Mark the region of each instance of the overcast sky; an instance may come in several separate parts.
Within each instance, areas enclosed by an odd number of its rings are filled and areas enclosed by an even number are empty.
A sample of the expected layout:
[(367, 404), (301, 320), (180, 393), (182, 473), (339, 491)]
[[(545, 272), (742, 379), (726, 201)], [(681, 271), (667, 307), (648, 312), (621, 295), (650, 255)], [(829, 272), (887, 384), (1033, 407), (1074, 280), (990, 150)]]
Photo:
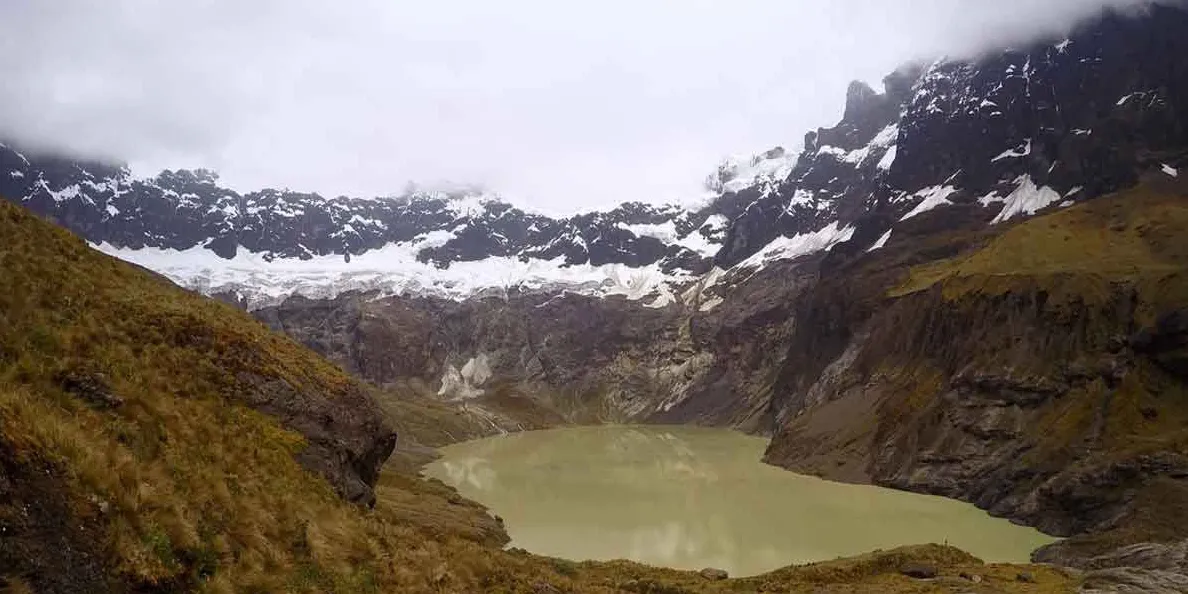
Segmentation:
[(660, 202), (689, 199), (720, 160), (731, 154), (751, 154), (779, 144), (797, 149), (806, 130), (834, 123), (841, 115), (846, 85), (853, 78), (877, 82), (902, 61), (941, 54), (962, 54), (1039, 35), (1057, 34), (1108, 3), (1103, 0), (606, 0), (587, 2), (544, 0), (323, 1), (319, 0), (1, 0), (0, 10), (0, 136), (124, 160), (142, 175), (166, 167), (207, 167), (219, 171), (225, 183), (242, 191), (268, 186), (365, 196), (398, 193), (409, 180), (483, 184), (521, 205), (553, 213), (607, 207), (625, 200)]

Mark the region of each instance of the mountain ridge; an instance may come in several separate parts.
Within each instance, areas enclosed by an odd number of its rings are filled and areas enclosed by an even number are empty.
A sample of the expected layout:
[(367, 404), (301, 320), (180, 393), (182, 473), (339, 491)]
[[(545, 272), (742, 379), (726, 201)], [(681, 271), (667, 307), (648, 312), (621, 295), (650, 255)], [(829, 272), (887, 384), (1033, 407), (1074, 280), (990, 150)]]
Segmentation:
[[(967, 213), (989, 224), (1088, 199), (1133, 185), (1146, 170), (1173, 176), (1188, 165), (1186, 126), (1179, 115), (1188, 101), (1185, 66), (1170, 57), (1188, 52), (1183, 37), (1188, 11), (1157, 4), (1141, 17), (1109, 12), (1073, 31), (1067, 39), (988, 53), (976, 59), (907, 64), (886, 77), (882, 94), (857, 81), (847, 91), (843, 118), (834, 126), (806, 133), (803, 150), (794, 155), (778, 147), (743, 161), (726, 162), (705, 182), (711, 199), (696, 209), (628, 202), (610, 210), (556, 218), (526, 212), (487, 193), (417, 192), (393, 199), (327, 198), (315, 194), (269, 189), (242, 194), (221, 188), (210, 171), (167, 171), (146, 180), (133, 179), (127, 169), (54, 157), (28, 157), (8, 147), (0, 148), (0, 193), (55, 220), (120, 257), (154, 267), (184, 285), (210, 292), (238, 293), (252, 306), (273, 303), (287, 292), (322, 298), (344, 290), (376, 288), (388, 293), (425, 292), (460, 298), (534, 277), (552, 288), (570, 287), (598, 294), (631, 293), (612, 277), (648, 269), (651, 302), (717, 267), (728, 270), (790, 239), (811, 244), (776, 255), (794, 258), (852, 240), (869, 246), (894, 239), (894, 226), (930, 209), (952, 205), (979, 205)], [(484, 261), (501, 267), (503, 277), (466, 285), (474, 273), (439, 274), (461, 263)], [(381, 249), (396, 250), (407, 266), (365, 269), (351, 262)], [(307, 271), (299, 287), (284, 287), (285, 267)], [(188, 249), (187, 265), (170, 270), (169, 256)], [(344, 266), (298, 264), (338, 257)], [(379, 283), (377, 276), (403, 276), (412, 282)], [(826, 242), (806, 239), (829, 228), (834, 230)], [(260, 266), (237, 265), (237, 257), (261, 262)], [(208, 256), (197, 269), (190, 264), (198, 253)], [(271, 272), (267, 263), (293, 263)], [(582, 275), (564, 269), (587, 266)]]

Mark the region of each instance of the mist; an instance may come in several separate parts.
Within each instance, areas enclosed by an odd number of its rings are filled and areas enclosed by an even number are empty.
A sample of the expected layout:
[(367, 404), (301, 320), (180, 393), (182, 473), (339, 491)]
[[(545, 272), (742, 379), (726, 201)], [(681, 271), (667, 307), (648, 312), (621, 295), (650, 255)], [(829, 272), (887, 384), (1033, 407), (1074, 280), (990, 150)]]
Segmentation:
[(163, 168), (211, 168), (238, 191), (278, 186), (333, 195), (377, 196), (400, 192), (410, 180), (423, 184), (480, 184), (525, 207), (555, 214), (609, 207), (624, 201), (667, 202), (695, 198), (706, 175), (728, 154), (749, 155), (777, 145), (797, 149), (805, 131), (835, 123), (842, 113), (846, 84), (857, 78), (873, 85), (902, 62), (945, 55), (965, 56), (1038, 38), (1055, 38), (1106, 7), (1142, 7), (1146, 2), (1069, 0), (830, 0), (775, 0), (561, 3), (541, 0), (398, 2), (367, 0), (334, 4), (312, 0), (161, 2), (146, 0), (10, 0), (0, 5), (0, 136), (25, 146), (128, 162), (137, 174), (150, 175)]

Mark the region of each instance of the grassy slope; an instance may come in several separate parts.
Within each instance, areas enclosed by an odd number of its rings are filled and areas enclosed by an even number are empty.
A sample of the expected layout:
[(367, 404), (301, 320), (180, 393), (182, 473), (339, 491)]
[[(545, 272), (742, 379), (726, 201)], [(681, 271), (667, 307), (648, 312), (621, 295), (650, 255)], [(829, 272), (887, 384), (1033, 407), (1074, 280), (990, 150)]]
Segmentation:
[[(234, 376), (250, 370), (333, 395), (353, 384), (340, 370), (229, 307), (178, 289), (161, 278), (88, 249), (82, 241), (0, 200), (0, 342), (0, 491), (16, 495), (0, 502), (0, 525), (9, 530), (0, 541), (0, 584), (20, 589), (257, 592), (541, 592), (544, 583), (566, 591), (632, 591), (675, 592), (782, 590), (823, 587), (836, 591), (927, 591), (934, 587), (897, 575), (896, 569), (908, 559), (934, 563), (949, 577), (965, 570), (980, 573), (1005, 590), (1062, 591), (1070, 581), (1055, 571), (1035, 569), (1039, 586), (1019, 586), (1012, 581), (1016, 567), (987, 567), (951, 548), (923, 547), (777, 572), (757, 578), (710, 583), (691, 573), (650, 568), (630, 563), (575, 563), (501, 551), (480, 507), (458, 499), (445, 487), (390, 470), (381, 477), (374, 511), (342, 503), (326, 482), (301, 468), (292, 457), (304, 442), (273, 419), (236, 403)], [(476, 430), (445, 410), (404, 401), (387, 407), (399, 425), (431, 443), (440, 429)], [(66, 386), (75, 377), (89, 378), (120, 401), (81, 398)], [(53, 538), (65, 547), (85, 552), (84, 561), (35, 548)], [(29, 526), (29, 503), (39, 500), (51, 511)], [(41, 526), (56, 516), (62, 525)]]
[[(1022, 222), (991, 239), (982, 248), (968, 254), (913, 267), (907, 282), (891, 291), (892, 296), (900, 296), (927, 289), (938, 282), (946, 285), (948, 296), (956, 296), (962, 288), (971, 289), (973, 285), (959, 283), (963, 280), (985, 280), (990, 277), (1024, 277), (1062, 280), (1070, 276), (1084, 276), (1093, 281), (1152, 281), (1183, 273), (1188, 265), (1188, 242), (1184, 241), (1183, 233), (1188, 227), (1188, 200), (1171, 192), (1147, 186), (1140, 187)], [(1182, 293), (1152, 295), (1164, 304), (1184, 303)], [(1096, 292), (1072, 293), (1081, 297), (1093, 296)], [(1052, 282), (1049, 289), (1061, 289), (1062, 283)]]
[[(5, 202), (0, 202), (0, 275), (7, 290), (0, 291), (0, 443), (19, 466), (46, 465), (70, 493), (71, 514), (101, 528), (97, 548), (105, 571), (121, 584), (185, 588), (201, 582), (212, 590), (371, 591), (378, 584), (421, 584), (428, 578), (411, 569), (422, 559), (443, 556), (424, 533), (445, 529), (460, 536), (491, 539), (475, 519), (477, 506), (452, 506), (443, 488), (386, 475), (381, 481), (381, 501), (405, 501), (368, 514), (341, 502), (323, 480), (305, 471), (292, 459), (304, 440), (268, 417), (236, 403), (236, 373), (250, 371), (334, 395), (354, 382), (337, 368), (227, 306), (181, 290), (154, 275), (94, 252), (78, 239)], [(78, 377), (93, 378), (123, 403), (112, 408), (73, 396), (63, 385)]]
[[(1020, 223), (969, 254), (913, 267), (906, 282), (891, 291), (894, 296), (908, 295), (940, 284), (945, 300), (954, 305), (965, 297), (1035, 292), (1045, 293), (1046, 307), (1057, 311), (1071, 303), (1106, 304), (1120, 293), (1131, 295), (1135, 328), (1152, 327), (1158, 317), (1188, 304), (1188, 198), (1169, 192), (1141, 187)], [(1109, 424), (1101, 430), (1100, 443), (1107, 450), (1122, 453), (1168, 449), (1188, 452), (1188, 402), (1183, 385), (1147, 365), (1139, 365), (1120, 385), (1111, 402), (1115, 414), (1106, 414)], [(1087, 432), (1096, 415), (1094, 399), (1066, 399), (1061, 408), (1052, 411), (1037, 430), (1041, 446), (1052, 448), (1064, 446), (1077, 434)], [(1141, 416), (1138, 401), (1159, 413), (1151, 419)], [(1032, 357), (1041, 368), (1044, 357)]]

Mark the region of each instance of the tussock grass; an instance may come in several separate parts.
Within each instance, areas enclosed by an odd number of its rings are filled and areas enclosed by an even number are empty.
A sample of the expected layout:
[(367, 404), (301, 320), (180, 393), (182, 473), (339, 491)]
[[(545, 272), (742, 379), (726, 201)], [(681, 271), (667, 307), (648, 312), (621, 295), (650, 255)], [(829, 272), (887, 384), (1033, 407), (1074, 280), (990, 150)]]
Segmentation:
[(1017, 223), (972, 253), (912, 267), (908, 280), (891, 291), (892, 296), (900, 296), (924, 290), (940, 281), (958, 281), (945, 286), (947, 296), (978, 289), (999, 292), (1008, 288), (1006, 283), (992, 281), (992, 277), (1054, 277), (1066, 280), (1050, 287), (1070, 296), (1092, 295), (1095, 283), (1070, 280), (1077, 276), (1113, 280), (1136, 280), (1181, 272), (1188, 264), (1188, 242), (1183, 241), (1182, 230), (1188, 227), (1188, 198), (1168, 194), (1143, 186)]
[[(422, 554), (427, 539), (414, 522), (402, 521), (399, 511), (364, 512), (340, 501), (325, 481), (300, 468), (293, 456), (305, 445), (301, 436), (236, 401), (238, 372), (253, 372), (332, 395), (350, 387), (353, 381), (339, 369), (229, 307), (179, 289), (155, 275), (99, 254), (72, 236), (7, 203), (0, 203), (0, 274), (8, 289), (0, 292), (0, 418), (3, 443), (24, 461), (43, 460), (58, 468), (81, 514), (98, 515), (106, 527), (105, 562), (124, 583), (232, 591), (376, 591), (380, 584), (407, 584), (425, 576), (393, 568)], [(119, 403), (94, 402), (95, 394), (75, 393), (63, 378), (89, 378), (89, 389)]]

